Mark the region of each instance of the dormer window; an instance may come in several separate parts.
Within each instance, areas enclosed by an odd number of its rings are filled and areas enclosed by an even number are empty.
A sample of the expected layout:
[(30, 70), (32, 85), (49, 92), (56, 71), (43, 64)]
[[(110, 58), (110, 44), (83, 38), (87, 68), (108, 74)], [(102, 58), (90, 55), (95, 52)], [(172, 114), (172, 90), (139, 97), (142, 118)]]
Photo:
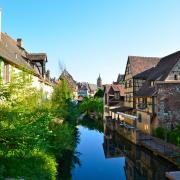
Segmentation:
[(151, 87), (155, 86), (154, 85), (154, 81), (151, 81)]
[(174, 80), (178, 80), (178, 77), (176, 73), (174, 76)]
[(16, 60), (18, 57), (17, 52), (15, 55)]

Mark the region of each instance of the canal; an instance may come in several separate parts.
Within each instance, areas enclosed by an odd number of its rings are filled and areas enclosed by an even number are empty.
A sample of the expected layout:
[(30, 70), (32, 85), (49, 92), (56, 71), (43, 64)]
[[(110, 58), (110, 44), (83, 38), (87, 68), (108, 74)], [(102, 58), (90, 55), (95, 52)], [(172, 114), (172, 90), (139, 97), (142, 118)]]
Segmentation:
[[(165, 179), (165, 172), (168, 171), (176, 170), (175, 166), (169, 162), (153, 154), (145, 149), (143, 149), (131, 143), (125, 139), (115, 132), (111, 130), (105, 125), (98, 123), (96, 121), (89, 123), (84, 123), (77, 127), (80, 135), (80, 141), (76, 149), (79, 154), (80, 165), (76, 164), (75, 167), (72, 171), (72, 179), (75, 180), (112, 180), (161, 180)], [(84, 121), (90, 121), (89, 119)]]

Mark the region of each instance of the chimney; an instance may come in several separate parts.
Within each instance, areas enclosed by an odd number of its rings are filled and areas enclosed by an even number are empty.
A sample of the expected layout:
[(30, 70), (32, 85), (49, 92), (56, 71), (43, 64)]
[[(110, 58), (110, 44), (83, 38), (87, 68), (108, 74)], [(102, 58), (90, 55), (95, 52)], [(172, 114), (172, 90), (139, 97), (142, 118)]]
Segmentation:
[(1, 28), (2, 24), (1, 26), (2, 22), (2, 9), (0, 7), (0, 39), (1, 41), (1, 36), (2, 26)]
[(23, 42), (21, 38), (18, 38), (17, 41), (17, 46), (22, 47), (23, 46)]

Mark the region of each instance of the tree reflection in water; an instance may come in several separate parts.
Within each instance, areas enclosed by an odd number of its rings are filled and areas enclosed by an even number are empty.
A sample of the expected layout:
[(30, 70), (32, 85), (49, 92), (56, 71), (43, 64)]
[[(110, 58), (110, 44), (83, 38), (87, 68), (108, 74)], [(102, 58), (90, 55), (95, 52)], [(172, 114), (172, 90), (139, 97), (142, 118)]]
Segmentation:
[(80, 158), (79, 160), (80, 153), (75, 150), (77, 149), (75, 149), (77, 146), (80, 140), (80, 134), (78, 130), (78, 128), (76, 128), (75, 135), (75, 141), (76, 147), (75, 145), (74, 150), (68, 150), (68, 149), (63, 152), (63, 156), (58, 160), (58, 172), (57, 179), (60, 180), (71, 180), (72, 178), (71, 170), (72, 172), (72, 170), (75, 166), (76, 165), (80, 165), (78, 166), (82, 165), (80, 163)]
[(92, 119), (87, 117), (79, 121), (79, 125), (84, 126), (82, 127), (86, 127), (90, 130), (95, 130), (101, 133), (105, 132), (104, 131), (103, 124), (103, 120), (101, 119)]

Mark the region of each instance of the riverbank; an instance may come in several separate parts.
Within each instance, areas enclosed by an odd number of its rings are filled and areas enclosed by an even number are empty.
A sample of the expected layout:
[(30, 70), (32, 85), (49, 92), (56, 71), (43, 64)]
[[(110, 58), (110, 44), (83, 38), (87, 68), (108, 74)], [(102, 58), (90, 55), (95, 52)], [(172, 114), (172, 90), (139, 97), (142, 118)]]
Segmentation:
[(141, 132), (132, 126), (126, 125), (117, 121), (116, 119), (112, 119), (111, 117), (106, 117), (106, 119), (105, 121), (107, 125), (111, 130), (115, 131), (127, 139), (131, 142), (139, 146), (145, 147), (147, 149), (153, 152), (153, 153), (162, 157), (173, 163), (180, 168), (180, 148), (179, 148), (176, 146), (165, 142), (160, 139), (157, 138), (149, 135), (147, 135)]

